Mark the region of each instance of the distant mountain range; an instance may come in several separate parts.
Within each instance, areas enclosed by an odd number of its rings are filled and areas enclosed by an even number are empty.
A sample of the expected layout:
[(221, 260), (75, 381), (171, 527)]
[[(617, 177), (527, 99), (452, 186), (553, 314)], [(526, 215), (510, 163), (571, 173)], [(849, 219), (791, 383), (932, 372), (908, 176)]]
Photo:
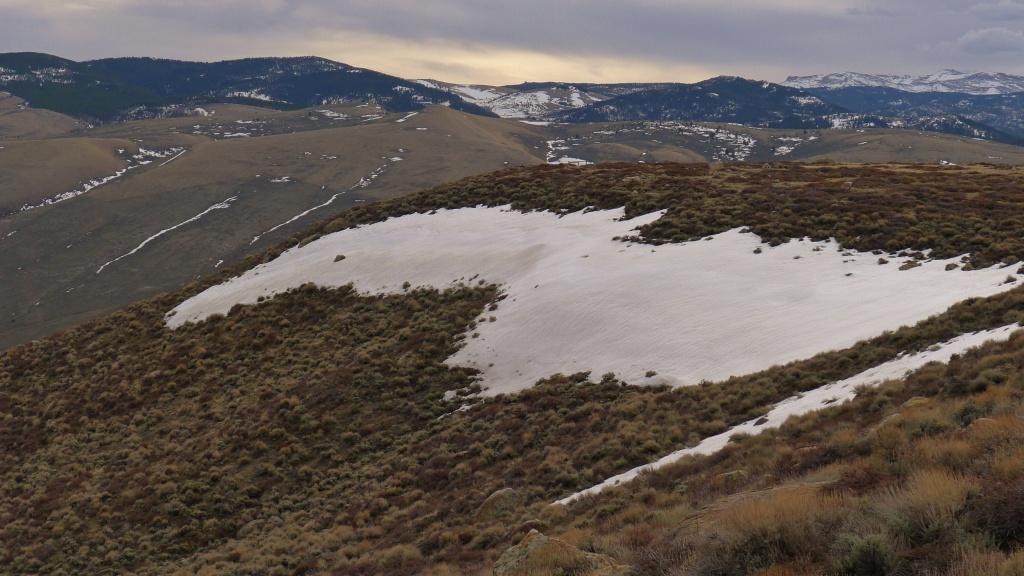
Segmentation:
[(475, 114), (492, 115), (489, 111), (467, 102), (453, 93), (377, 72), (317, 57), (281, 58), (257, 58), (208, 63), (146, 58), (117, 58), (78, 62), (45, 54), (29, 53), (0, 54), (0, 88), (23, 98), (34, 106), (99, 121), (107, 121), (179, 114), (189, 107), (211, 102), (231, 101), (280, 108), (297, 108), (355, 101), (373, 101), (397, 111), (418, 109), (424, 104), (443, 104)]
[(916, 76), (908, 75), (882, 75), (848, 72), (806, 76), (790, 76), (781, 84), (800, 89), (825, 88), (831, 89), (859, 87), (874, 87), (887, 88), (917, 93), (928, 92), (942, 92), (981, 95), (997, 95), (1024, 92), (1024, 77), (1000, 73), (971, 73), (948, 69), (936, 73)]
[(648, 83), (606, 84), (583, 83), (575, 84), (552, 82), (534, 83), (500, 86), (455, 84), (432, 80), (416, 80), (423, 85), (452, 92), (468, 102), (487, 108), (500, 117), (528, 119), (542, 118), (560, 112), (583, 107), (619, 96), (673, 86), (671, 83), (655, 84)]
[(830, 127), (829, 117), (846, 111), (806, 92), (776, 84), (733, 77), (718, 77), (695, 84), (681, 84), (628, 93), (585, 106), (556, 113), (552, 117), (569, 122), (607, 122), (637, 120), (657, 120), (700, 121), (705, 119), (769, 127), (802, 128)]
[(1024, 145), (1024, 76), (946, 70), (931, 75), (907, 76), (840, 73), (812, 76), (792, 76), (780, 84), (724, 76), (693, 84), (672, 83), (580, 84), (553, 82), (498, 86), (457, 84), (436, 80), (408, 80), (318, 57), (259, 58), (207, 63), (145, 58), (117, 58), (78, 62), (37, 52), (0, 54), (0, 88), (28, 100), (31, 105), (98, 122), (190, 114), (205, 103), (224, 101), (287, 109), (350, 102), (373, 102), (393, 111), (416, 110), (427, 104), (444, 105), (473, 114), (545, 122), (605, 122), (651, 120), (727, 122), (774, 128), (900, 128), (933, 131)]

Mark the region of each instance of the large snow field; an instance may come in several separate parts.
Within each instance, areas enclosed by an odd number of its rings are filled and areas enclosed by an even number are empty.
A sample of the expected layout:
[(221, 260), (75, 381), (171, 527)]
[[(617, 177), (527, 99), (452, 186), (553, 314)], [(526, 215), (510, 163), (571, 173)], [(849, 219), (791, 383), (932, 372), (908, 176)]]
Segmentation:
[(494, 312), (486, 312), (464, 347), (447, 362), (480, 369), (486, 395), (519, 391), (552, 374), (590, 371), (596, 378), (609, 371), (631, 383), (695, 384), (749, 373), (837, 349), (934, 315), (966, 297), (992, 295), (1015, 286), (1004, 283), (1008, 270), (996, 267), (971, 271), (944, 271), (949, 260), (933, 260), (900, 272), (901, 259), (889, 256), (890, 263), (880, 266), (877, 255), (844, 251), (834, 242), (793, 241), (775, 248), (764, 245), (756, 235), (733, 230), (700, 241), (656, 246), (612, 240), (660, 217), (660, 212), (622, 221), (623, 209), (565, 214), (478, 207), (404, 216), (327, 235), (190, 298), (167, 315), (168, 326), (175, 327), (311, 282), (332, 288), (352, 283), (361, 293), (400, 293), (404, 285), (444, 287), (483, 280), (501, 285), (507, 296)]
[(791, 397), (779, 403), (762, 418), (755, 419), (733, 427), (723, 433), (706, 438), (695, 446), (671, 453), (652, 463), (640, 466), (607, 479), (599, 484), (556, 501), (557, 504), (568, 504), (584, 496), (596, 494), (610, 487), (631, 481), (643, 472), (655, 470), (676, 462), (687, 456), (712, 454), (724, 448), (733, 436), (738, 434), (755, 435), (767, 430), (780, 427), (790, 417), (802, 415), (853, 399), (858, 388), (876, 386), (890, 380), (898, 379), (932, 362), (948, 363), (952, 356), (991, 341), (1006, 341), (1021, 326), (1013, 324), (994, 329), (961, 335), (920, 353), (904, 355), (843, 380), (831, 383), (798, 396)]

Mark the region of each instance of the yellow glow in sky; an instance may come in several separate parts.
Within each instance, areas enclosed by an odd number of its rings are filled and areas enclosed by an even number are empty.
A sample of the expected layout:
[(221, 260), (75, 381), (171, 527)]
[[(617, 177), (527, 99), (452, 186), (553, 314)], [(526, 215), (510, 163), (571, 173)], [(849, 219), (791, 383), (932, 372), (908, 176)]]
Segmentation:
[(308, 48), (310, 53), (406, 78), (429, 78), (452, 82), (500, 85), (534, 81), (597, 82), (695, 82), (723, 73), (699, 65), (675, 62), (640, 61), (583, 55), (554, 55), (536, 52), (441, 42), (415, 43), (373, 36), (357, 37), (347, 33), (337, 44), (323, 40)]

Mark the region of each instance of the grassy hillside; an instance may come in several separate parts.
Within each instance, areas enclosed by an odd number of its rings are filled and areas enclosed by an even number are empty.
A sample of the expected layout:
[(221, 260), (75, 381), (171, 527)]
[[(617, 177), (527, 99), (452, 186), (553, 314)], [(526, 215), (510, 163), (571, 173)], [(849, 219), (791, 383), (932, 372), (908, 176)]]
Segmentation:
[[(528, 125), (460, 113), (438, 106), (398, 123), (406, 114), (386, 114), (376, 107), (334, 106), (296, 112), (282, 112), (235, 105), (217, 105), (208, 117), (149, 120), (101, 127), (66, 139), (0, 143), (0, 183), (0, 206), (21, 206), (25, 198), (44, 198), (81, 188), (80, 180), (108, 176), (120, 167), (109, 166), (110, 151), (118, 147), (163, 150), (185, 146), (185, 153), (167, 164), (169, 157), (154, 162), (66, 202), (0, 218), (0, 349), (38, 337), (216, 272), (221, 265), (234, 263), (358, 202), (392, 197), (504, 166), (540, 162), (522, 140), (533, 135)], [(156, 239), (137, 255), (97, 273), (98, 267), (138, 246), (144, 240), (234, 196), (230, 209), (220, 210)], [(281, 224), (319, 205), (317, 209), (289, 224)], [(108, 150), (96, 148), (98, 142), (111, 144)]]
[(24, 205), (35, 205), (56, 194), (80, 189), (83, 182), (111, 175), (127, 166), (126, 158), (117, 151), (137, 152), (137, 144), (126, 139), (69, 138), (34, 141), (16, 141), (5, 144), (0, 162), (0, 216), (7, 216), (19, 212)]
[(740, 439), (719, 455), (687, 461), (566, 508), (548, 502), (766, 412), (777, 401), (961, 334), (1024, 320), (1024, 288), (956, 305), (940, 316), (845, 349), (728, 381), (676, 389), (624, 386), (612, 375), (555, 375), (525, 393), (488, 399), (463, 412), (458, 397), (474, 390), (473, 372), (442, 363), (488, 309), (503, 305), (497, 288), (478, 284), (378, 297), (308, 286), (207, 322), (169, 331), (162, 315), (185, 298), (297, 243), (342, 228), (415, 211), (481, 204), (553, 209), (624, 206), (630, 214), (668, 208), (665, 218), (640, 233), (644, 242), (677, 242), (745, 224), (771, 241), (832, 235), (863, 250), (901, 248), (947, 254), (976, 253), (967, 266), (1021, 258), (1018, 171), (1010, 169), (785, 164), (766, 170), (744, 165), (619, 165), (512, 169), (351, 210), (215, 277), (0, 355), (0, 570), (15, 573), (261, 574), (485, 574), (502, 553), (534, 528), (562, 539), (565, 550), (533, 561), (537, 574), (586, 574), (579, 550), (595, 552), (640, 574), (888, 574), (1012, 574), (1022, 534), (1016, 507), (1019, 494), (1023, 337), (988, 347), (879, 390), (862, 392), (856, 402), (804, 418), (774, 433)]
[(4, 92), (0, 92), (0, 139), (35, 139), (52, 137), (67, 134), (81, 125), (72, 118), (52, 111), (28, 108), (24, 100)]

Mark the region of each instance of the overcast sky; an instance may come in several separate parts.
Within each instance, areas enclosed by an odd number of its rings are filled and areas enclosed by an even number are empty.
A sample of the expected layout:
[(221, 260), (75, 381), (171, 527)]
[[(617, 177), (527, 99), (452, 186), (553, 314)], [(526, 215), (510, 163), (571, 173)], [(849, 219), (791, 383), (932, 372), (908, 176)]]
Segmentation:
[(482, 83), (511, 83), (530, 80), (599, 81), (694, 81), (725, 73), (777, 81), (789, 75), (850, 70), (887, 73), (926, 73), (946, 68), (1024, 73), (1024, 0), (655, 0), (0, 0), (0, 51), (43, 51), (78, 60), (111, 56), (137, 55), (205, 60), (272, 55), (317, 55), (406, 77)]

